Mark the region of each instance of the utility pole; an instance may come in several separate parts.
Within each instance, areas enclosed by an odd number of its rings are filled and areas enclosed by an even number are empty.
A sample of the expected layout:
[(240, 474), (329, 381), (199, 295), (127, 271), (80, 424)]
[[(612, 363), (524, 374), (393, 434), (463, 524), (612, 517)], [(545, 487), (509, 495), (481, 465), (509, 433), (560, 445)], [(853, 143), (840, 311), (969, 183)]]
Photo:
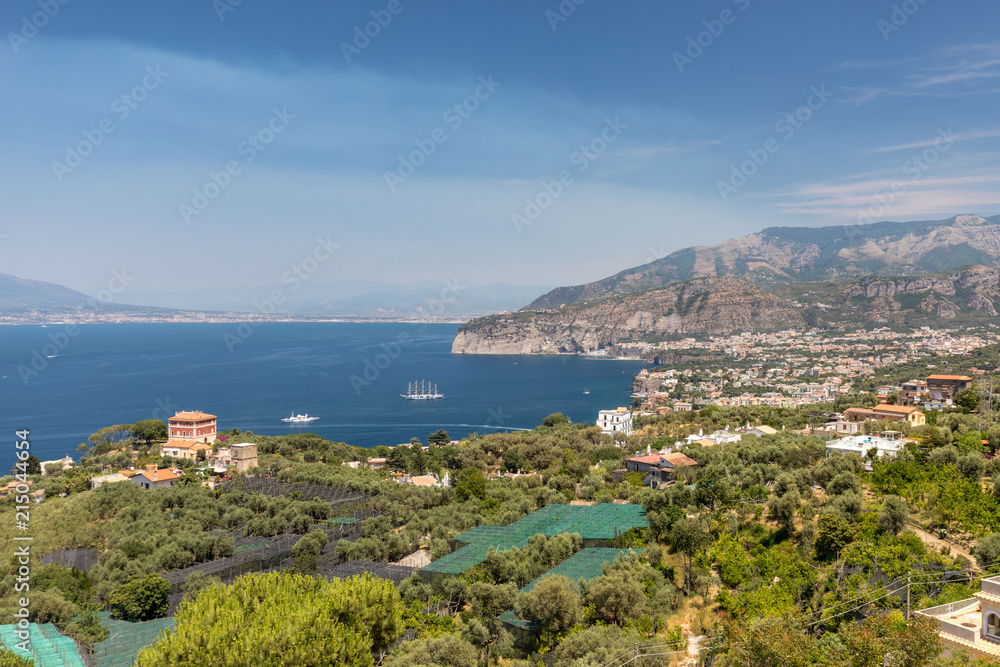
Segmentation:
[(637, 664), (637, 660), (639, 655), (638, 646), (637, 642), (634, 644), (633, 661), (633, 665)]
[(909, 621), (910, 619), (910, 593), (912, 572), (911, 570), (907, 575), (906, 600), (906, 620)]

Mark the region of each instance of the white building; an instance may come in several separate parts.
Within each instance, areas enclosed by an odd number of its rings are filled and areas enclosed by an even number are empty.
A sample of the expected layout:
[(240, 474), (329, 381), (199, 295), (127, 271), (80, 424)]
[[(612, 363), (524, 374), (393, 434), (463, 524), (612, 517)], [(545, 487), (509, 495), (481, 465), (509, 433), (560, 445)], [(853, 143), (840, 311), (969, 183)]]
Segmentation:
[(854, 453), (864, 458), (872, 448), (876, 448), (879, 457), (898, 454), (904, 447), (904, 441), (895, 437), (880, 437), (869, 435), (853, 435), (829, 442), (826, 446), (826, 456), (836, 452), (843, 453)]
[(707, 436), (707, 439), (714, 441), (717, 444), (726, 444), (739, 442), (743, 435), (735, 431), (730, 431), (728, 426), (723, 430), (718, 430)]
[(981, 591), (970, 598), (917, 611), (916, 614), (936, 619), (939, 625), (938, 631), (945, 657), (950, 657), (958, 653), (971, 653), (973, 657), (979, 657), (994, 660), (1000, 657), (1000, 576), (982, 579)]
[(42, 474), (47, 474), (46, 467), (50, 465), (54, 465), (58, 464), (62, 466), (62, 470), (67, 470), (73, 467), (74, 463), (72, 457), (68, 456), (58, 460), (42, 461), (40, 462)]
[(602, 432), (611, 435), (618, 433), (622, 433), (626, 435), (631, 435), (633, 431), (632, 413), (626, 407), (619, 407), (614, 410), (604, 410), (600, 411), (597, 419), (596, 425), (601, 428)]
[(699, 429), (699, 432), (696, 434), (692, 434), (686, 437), (685, 440), (686, 444), (690, 445), (699, 442), (705, 438), (703, 431), (703, 429)]
[(705, 435), (702, 428), (697, 434), (691, 434), (685, 438), (685, 443), (689, 445), (698, 444), (705, 446), (734, 443), (739, 442), (742, 438), (742, 434), (736, 431), (730, 431), (728, 427), (724, 430), (718, 430), (709, 435)]
[(156, 469), (156, 465), (151, 465), (149, 470), (140, 473), (132, 477), (131, 481), (146, 489), (165, 488), (171, 488), (181, 476), (182, 472), (177, 469)]

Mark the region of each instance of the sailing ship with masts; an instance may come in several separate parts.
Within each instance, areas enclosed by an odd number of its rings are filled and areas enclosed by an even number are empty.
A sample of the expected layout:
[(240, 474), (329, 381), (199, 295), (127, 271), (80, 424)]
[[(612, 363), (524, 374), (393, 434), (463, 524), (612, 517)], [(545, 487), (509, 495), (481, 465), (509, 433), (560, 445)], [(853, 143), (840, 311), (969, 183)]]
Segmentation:
[(443, 394), (438, 393), (437, 386), (422, 380), (409, 383), (407, 393), (399, 395), (409, 400), (430, 400), (444, 398)]

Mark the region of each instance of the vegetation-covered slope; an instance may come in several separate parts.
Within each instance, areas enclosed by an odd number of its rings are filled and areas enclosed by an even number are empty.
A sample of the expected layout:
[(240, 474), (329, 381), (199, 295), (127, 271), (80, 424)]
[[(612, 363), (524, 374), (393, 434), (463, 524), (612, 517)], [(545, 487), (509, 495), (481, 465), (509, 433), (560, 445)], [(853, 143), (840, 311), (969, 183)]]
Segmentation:
[(607, 278), (583, 285), (556, 288), (528, 305), (524, 310), (536, 310), (598, 299), (613, 295), (662, 287), (670, 283), (715, 276), (734, 276), (768, 289), (797, 282), (838, 279), (855, 276), (910, 275), (945, 271), (974, 264), (995, 267), (1000, 265), (1000, 220), (972, 215), (961, 215), (945, 221), (894, 222), (814, 228), (775, 227), (713, 246), (699, 246), (683, 249), (648, 264), (623, 271)]

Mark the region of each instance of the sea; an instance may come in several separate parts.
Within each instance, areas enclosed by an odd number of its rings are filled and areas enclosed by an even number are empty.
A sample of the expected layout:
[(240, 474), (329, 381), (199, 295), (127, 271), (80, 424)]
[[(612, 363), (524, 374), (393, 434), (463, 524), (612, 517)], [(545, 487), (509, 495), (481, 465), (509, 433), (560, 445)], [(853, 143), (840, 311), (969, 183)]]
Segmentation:
[[(606, 359), (568, 355), (452, 355), (450, 351), (457, 324), (395, 323), (268, 323), (258, 324), (185, 323), (0, 326), (0, 475), (11, 469), (15, 460), (15, 431), (28, 430), (31, 450), (42, 462), (70, 455), (79, 460), (77, 447), (102, 427), (154, 418), (165, 420), (179, 410), (198, 410), (217, 415), (219, 430), (235, 428), (260, 434), (316, 433), (330, 440), (365, 447), (405, 443), (443, 428), (455, 440), (467, 435), (535, 428), (547, 414), (561, 412), (574, 422), (595, 422), (599, 410), (629, 405), (631, 377), (647, 364), (640, 361)], [(410, 383), (422, 381), (436, 386), (443, 399), (422, 401), (404, 400)], [(315, 415), (319, 420), (303, 425), (281, 423), (291, 413)]]

